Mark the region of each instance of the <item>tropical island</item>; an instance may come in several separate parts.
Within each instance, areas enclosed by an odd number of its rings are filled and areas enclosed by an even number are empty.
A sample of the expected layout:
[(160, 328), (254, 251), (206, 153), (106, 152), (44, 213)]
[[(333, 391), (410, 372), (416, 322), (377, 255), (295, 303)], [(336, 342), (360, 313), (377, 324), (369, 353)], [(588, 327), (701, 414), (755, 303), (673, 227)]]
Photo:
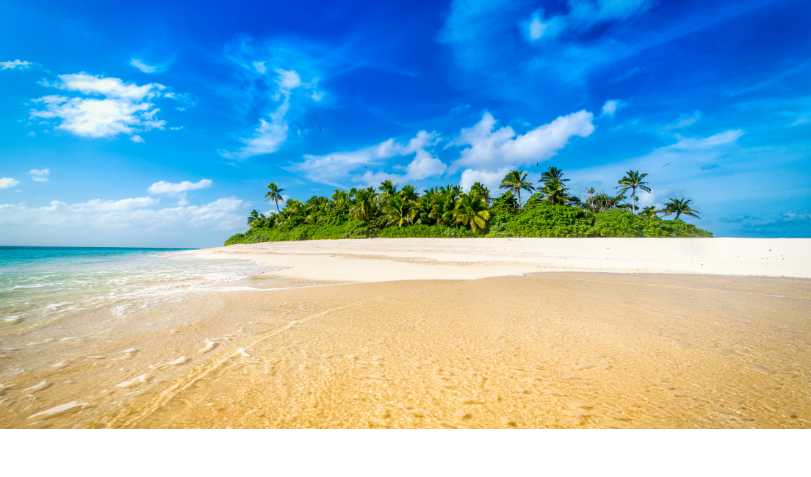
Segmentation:
[[(700, 214), (689, 206), (691, 200), (672, 198), (660, 210), (653, 206), (637, 208), (639, 193), (651, 193), (645, 174), (630, 170), (618, 182), (616, 195), (590, 188), (583, 199), (571, 193), (563, 171), (551, 166), (541, 177), (537, 186), (527, 180), (528, 173), (522, 170), (513, 170), (506, 174), (500, 185), (504, 192), (496, 197), (480, 182), (475, 182), (467, 193), (458, 184), (430, 188), (420, 194), (413, 185), (407, 184), (398, 190), (398, 184), (385, 180), (376, 190), (372, 187), (346, 190), (336, 188), (331, 198), (315, 196), (304, 202), (283, 197), (284, 190), (275, 183), (269, 183), (265, 199), (275, 204), (277, 210), (266, 216), (254, 209), (247, 220), (249, 231), (231, 236), (224, 245), (283, 241), (368, 238), (519, 237), (712, 237), (712, 233), (680, 220), (681, 214), (698, 218)], [(522, 202), (522, 191), (530, 196)], [(671, 221), (660, 218), (675, 215)]]

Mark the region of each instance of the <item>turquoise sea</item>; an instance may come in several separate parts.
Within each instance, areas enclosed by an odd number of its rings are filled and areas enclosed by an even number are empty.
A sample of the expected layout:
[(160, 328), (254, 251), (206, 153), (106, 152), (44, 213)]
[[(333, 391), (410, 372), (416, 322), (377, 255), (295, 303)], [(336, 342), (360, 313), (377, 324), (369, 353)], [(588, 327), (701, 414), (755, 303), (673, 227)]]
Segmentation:
[(144, 306), (191, 290), (241, 279), (266, 271), (268, 267), (249, 260), (220, 260), (198, 259), (188, 253), (190, 249), (174, 249), (67, 247), (22, 247), (0, 246), (0, 333), (12, 332), (58, 318), (65, 313), (76, 313), (107, 306), (122, 313), (128, 308)]

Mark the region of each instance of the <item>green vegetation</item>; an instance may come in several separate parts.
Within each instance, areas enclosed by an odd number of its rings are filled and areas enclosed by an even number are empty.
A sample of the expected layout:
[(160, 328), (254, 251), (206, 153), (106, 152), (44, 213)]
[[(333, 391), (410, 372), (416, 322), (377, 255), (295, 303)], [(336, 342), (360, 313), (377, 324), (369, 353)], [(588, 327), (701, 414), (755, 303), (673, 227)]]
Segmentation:
[[(520, 170), (510, 171), (499, 186), (507, 191), (493, 198), (487, 187), (477, 181), (467, 194), (455, 185), (427, 189), (421, 195), (413, 185), (405, 185), (398, 191), (398, 184), (386, 180), (377, 188), (335, 190), (331, 198), (315, 196), (304, 202), (289, 198), (280, 209), (283, 189), (274, 183), (269, 183), (266, 200), (275, 204), (278, 211), (267, 216), (254, 209), (247, 219), (248, 231), (231, 236), (225, 244), (328, 239), (442, 237), (712, 237), (711, 233), (678, 219), (681, 214), (698, 218), (698, 212), (689, 207), (690, 200), (671, 198), (660, 211), (650, 205), (636, 214), (637, 189), (649, 192), (648, 182), (641, 181), (648, 175), (630, 170), (618, 183), (619, 194), (615, 196), (589, 189), (584, 200), (570, 193), (563, 171), (553, 167), (542, 174), (538, 191), (522, 204), (520, 191), (532, 192), (537, 189), (527, 179), (527, 173)], [(658, 215), (675, 215), (675, 220), (662, 220)], [(631, 203), (625, 203), (627, 190), (631, 192)]]

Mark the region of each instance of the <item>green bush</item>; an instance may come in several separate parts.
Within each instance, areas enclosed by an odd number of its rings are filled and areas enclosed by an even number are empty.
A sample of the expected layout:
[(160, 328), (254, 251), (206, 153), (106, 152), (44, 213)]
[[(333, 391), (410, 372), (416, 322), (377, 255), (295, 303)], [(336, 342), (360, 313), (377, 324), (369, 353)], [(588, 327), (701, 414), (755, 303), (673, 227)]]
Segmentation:
[(531, 202), (520, 214), (505, 219), (500, 217), (490, 228), (489, 237), (586, 237), (595, 235), (593, 228), (594, 214), (579, 208), (556, 205), (549, 205), (536, 200)]
[(657, 218), (647, 218), (638, 216), (627, 210), (613, 209), (596, 214), (594, 225), (594, 230), (597, 236), (610, 237), (712, 237), (712, 233), (698, 228), (694, 225), (688, 224), (681, 220), (664, 220)]

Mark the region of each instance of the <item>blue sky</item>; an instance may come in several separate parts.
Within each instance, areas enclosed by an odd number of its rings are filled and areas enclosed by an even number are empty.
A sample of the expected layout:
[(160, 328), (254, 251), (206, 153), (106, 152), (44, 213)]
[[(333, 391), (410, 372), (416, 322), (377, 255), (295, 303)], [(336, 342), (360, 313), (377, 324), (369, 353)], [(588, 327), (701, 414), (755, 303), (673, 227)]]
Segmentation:
[(272, 210), (263, 200), (265, 185), (272, 180), (297, 199), (330, 194), (335, 187), (365, 186), (386, 179), (423, 186), (485, 182), (495, 188), (506, 170), (520, 166), (536, 181), (542, 168), (556, 166), (565, 170), (575, 193), (582, 195), (589, 186), (611, 192), (626, 170), (647, 171), (653, 192), (642, 196), (642, 205), (661, 204), (671, 197), (688, 197), (703, 218), (689, 220), (723, 237), (811, 237), (811, 3), (804, 1), (613, 0), (413, 2), (140, 2), (136, 5), (111, 2), (3, 1), (0, 29), (0, 245), (216, 247), (244, 228), (250, 209)]

